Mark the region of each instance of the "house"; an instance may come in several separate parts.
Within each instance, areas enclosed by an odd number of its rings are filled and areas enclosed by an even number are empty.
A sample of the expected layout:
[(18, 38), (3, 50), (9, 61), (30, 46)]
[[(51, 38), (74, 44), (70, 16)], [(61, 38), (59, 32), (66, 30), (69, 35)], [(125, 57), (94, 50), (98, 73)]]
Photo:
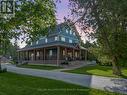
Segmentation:
[(42, 37), (38, 40), (34, 42), (33, 42), (25, 47), (19, 50), (18, 49), (19, 61), (22, 62), (34, 63), (45, 64), (54, 64), (59, 65), (63, 62), (67, 61), (84, 60), (87, 58), (87, 49), (81, 46), (80, 43), (81, 40), (79, 35), (75, 27), (76, 26), (70, 26), (70, 25), (66, 23), (62, 23), (62, 24), (57, 25), (55, 30), (53, 31), (54, 32), (50, 31), (47, 36), (43, 37)]

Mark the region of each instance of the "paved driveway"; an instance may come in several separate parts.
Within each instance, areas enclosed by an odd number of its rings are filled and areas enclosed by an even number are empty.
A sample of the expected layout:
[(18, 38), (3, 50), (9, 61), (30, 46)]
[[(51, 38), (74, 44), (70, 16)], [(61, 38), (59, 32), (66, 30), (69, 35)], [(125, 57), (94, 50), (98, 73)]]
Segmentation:
[(47, 78), (51, 79), (60, 80), (66, 82), (75, 84), (86, 87), (90, 87), (98, 89), (111, 91), (115, 92), (119, 92), (122, 93), (127, 94), (127, 79), (117, 78), (112, 78), (97, 76), (90, 75), (76, 74), (62, 72), (56, 71), (40, 70), (33, 69), (23, 68), (16, 67), (12, 65), (8, 64), (4, 65), (6, 64), (2, 65), (2, 67), (6, 67), (9, 72), (13, 72), (15, 73), (29, 75), (34, 76)]

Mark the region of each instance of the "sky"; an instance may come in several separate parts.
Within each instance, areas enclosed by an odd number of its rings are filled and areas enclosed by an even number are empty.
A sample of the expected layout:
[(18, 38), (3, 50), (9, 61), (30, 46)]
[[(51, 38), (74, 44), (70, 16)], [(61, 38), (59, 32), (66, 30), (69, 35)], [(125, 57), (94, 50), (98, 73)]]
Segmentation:
[(57, 10), (56, 15), (57, 20), (58, 18), (57, 22), (60, 23), (64, 22), (64, 18), (63, 20), (64, 16), (67, 17), (68, 17), (68, 14), (69, 16), (71, 12), (70, 12), (69, 8), (68, 4), (69, 6), (69, 1), (67, 0), (61, 0), (61, 3), (56, 3), (56, 12)]
[[(56, 6), (56, 16), (57, 22), (58, 24), (64, 22), (64, 18), (63, 20), (64, 17), (68, 17), (68, 16), (70, 13), (69, 6), (68, 8), (69, 3), (68, 5), (69, 1), (67, 0), (61, 0), (61, 1), (59, 4), (57, 1)], [(21, 43), (20, 39), (18, 42), (18, 44), (20, 47), (21, 48), (25, 47), (26, 43), (24, 42)], [(14, 40), (11, 41), (14, 42)]]
[[(61, 1), (59, 4), (57, 1), (56, 6), (56, 16), (57, 22), (58, 24), (64, 22), (64, 19), (62, 18), (66, 17), (70, 18), (71, 16), (70, 17), (71, 11), (69, 9), (69, 0), (61, 0)], [(25, 47), (26, 43), (24, 42), (21, 43), (20, 39), (18, 42), (18, 44), (20, 47), (21, 48)], [(81, 37), (85, 42), (86, 37), (85, 39), (85, 35), (82, 35)], [(78, 30), (80, 35), (81, 34), (82, 34), (80, 30), (81, 29), (78, 29), (78, 26), (77, 28)], [(12, 41), (13, 43), (13, 40)]]

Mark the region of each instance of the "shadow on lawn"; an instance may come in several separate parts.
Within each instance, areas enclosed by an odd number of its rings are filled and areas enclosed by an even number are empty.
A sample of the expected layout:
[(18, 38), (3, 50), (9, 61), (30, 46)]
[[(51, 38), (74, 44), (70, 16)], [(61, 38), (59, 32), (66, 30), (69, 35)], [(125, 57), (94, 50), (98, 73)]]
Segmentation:
[[(94, 75), (104, 76), (102, 75), (105, 74), (106, 74), (107, 78), (108, 76), (111, 77), (115, 77), (122, 78), (126, 78), (127, 80), (127, 75), (125, 75), (117, 76), (112, 74), (112, 67), (108, 66), (98, 66), (94, 67), (96, 66), (93, 66), (89, 67), (84, 68), (83, 72), (84, 70), (85, 74)], [(94, 74), (88, 71), (93, 70), (94, 72), (94, 70), (98, 73), (94, 73)], [(104, 71), (104, 72), (103, 73), (103, 71)], [(101, 73), (102, 73), (102, 74), (101, 75)], [(111, 74), (111, 75), (110, 76), (110, 74)]]
[(127, 76), (123, 75), (121, 75), (121, 77), (127, 79)]
[(111, 79), (112, 83), (113, 81), (115, 85), (111, 87), (107, 86), (104, 88), (106, 90), (116, 92), (120, 92), (124, 94), (127, 94), (127, 79)]

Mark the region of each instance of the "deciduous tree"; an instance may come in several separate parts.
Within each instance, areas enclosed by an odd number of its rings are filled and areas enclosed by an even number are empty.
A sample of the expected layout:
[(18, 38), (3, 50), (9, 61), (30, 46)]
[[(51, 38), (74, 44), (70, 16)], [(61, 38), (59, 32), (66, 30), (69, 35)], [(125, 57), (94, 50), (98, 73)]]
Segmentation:
[(16, 0), (15, 16), (13, 17), (12, 17), (9, 15), (0, 15), (0, 49), (1, 53), (6, 52), (6, 48), (7, 50), (8, 48), (7, 46), (3, 49), (2, 49), (4, 46), (5, 44), (6, 46), (9, 40), (10, 43), (10, 39), (14, 38), (18, 40), (18, 39), (22, 37), (23, 42), (24, 40), (28, 41), (26, 42), (38, 39), (41, 35), (42, 36), (46, 35), (49, 30), (49, 28), (54, 28), (55, 24), (56, 24), (55, 11), (55, 4), (53, 0)]
[(113, 70), (113, 74), (120, 75), (121, 75), (121, 71), (119, 65), (119, 60), (123, 58), (125, 58), (126, 54), (125, 53), (127, 50), (127, 29), (127, 11), (126, 13), (127, 5), (127, 0), (89, 0), (70, 0), (70, 5), (72, 9), (72, 14), (75, 15), (76, 18), (79, 18), (74, 22), (76, 23), (80, 23), (81, 29), (84, 30), (85, 33), (89, 32), (87, 31), (89, 27), (92, 27), (93, 31), (92, 35), (96, 40), (97, 38), (97, 45), (101, 47), (100, 52), (103, 52), (103, 54), (109, 57), (112, 62)]

